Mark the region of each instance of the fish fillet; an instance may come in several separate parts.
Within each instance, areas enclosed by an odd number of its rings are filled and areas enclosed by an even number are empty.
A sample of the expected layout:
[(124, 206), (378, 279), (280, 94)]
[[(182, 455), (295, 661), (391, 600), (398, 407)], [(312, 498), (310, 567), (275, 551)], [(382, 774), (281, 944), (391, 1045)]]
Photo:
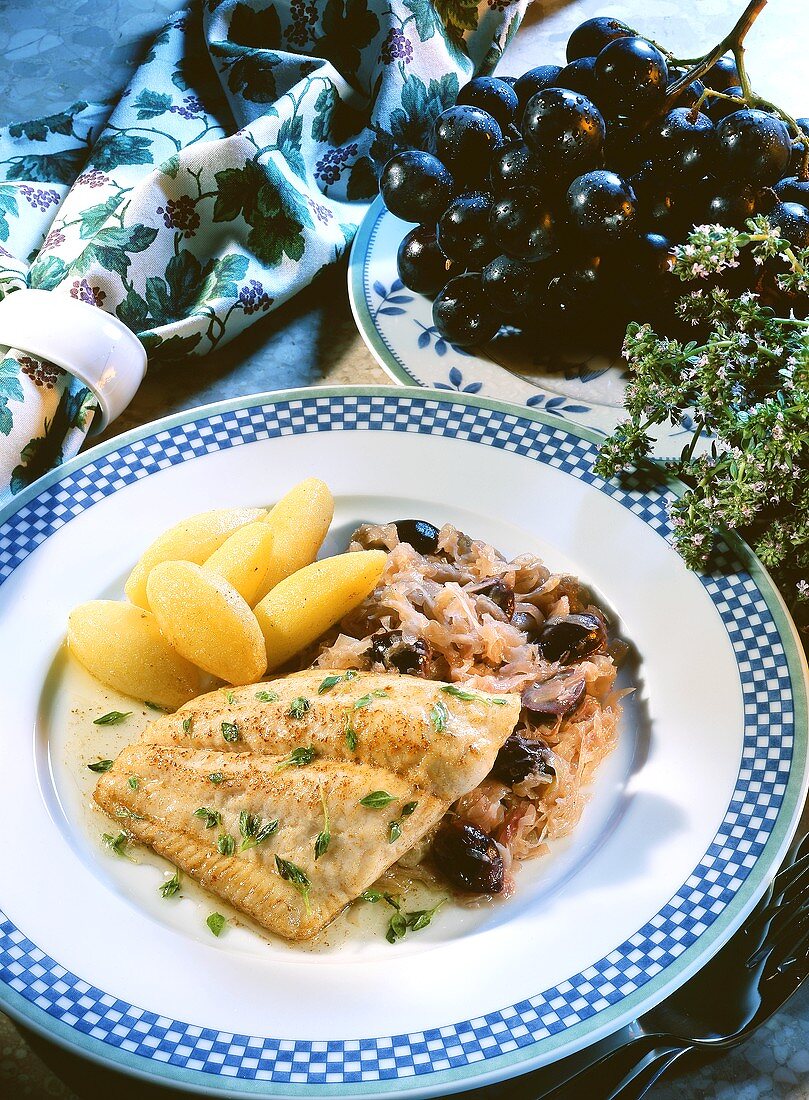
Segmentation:
[[(465, 699), (442, 691), (441, 683), (388, 675), (362, 674), (319, 691), (327, 677), (342, 675), (319, 670), (245, 688), (214, 692), (151, 724), (140, 741), (126, 748), (97, 783), (94, 800), (131, 834), (272, 932), (296, 941), (317, 933), (428, 833), (457, 798), (475, 787), (491, 769), (497, 752), (519, 718), (520, 697), (471, 693)], [(278, 826), (256, 845), (243, 836), (246, 820), (254, 832), (272, 820)], [(315, 859), (315, 841), (324, 828), (324, 805), (328, 813), (331, 838), (327, 850)], [(384, 792), (392, 801), (378, 809), (361, 803), (372, 792)], [(299, 873), (297, 886), (281, 873), (291, 864)], [(221, 837), (233, 837), (233, 853), (221, 852)]]

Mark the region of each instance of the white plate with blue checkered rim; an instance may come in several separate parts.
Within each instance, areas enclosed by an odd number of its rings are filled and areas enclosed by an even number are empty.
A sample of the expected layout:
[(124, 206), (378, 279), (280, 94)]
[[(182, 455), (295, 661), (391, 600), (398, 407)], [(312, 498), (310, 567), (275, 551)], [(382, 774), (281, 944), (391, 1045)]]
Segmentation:
[[(348, 273), (348, 287), (353, 314), (363, 339), (376, 360), (397, 383), (484, 396), (550, 412), (571, 423), (582, 424), (603, 435), (611, 433), (624, 415), (625, 361), (590, 352), (548, 356), (538, 341), (527, 342), (504, 331), (481, 353), (456, 346), (441, 338), (432, 320), (432, 303), (428, 298), (404, 287), (398, 275), (396, 257), (401, 238), (413, 227), (388, 212), (380, 197), (373, 202), (353, 242)], [(694, 420), (687, 412), (678, 424), (660, 426), (655, 433), (659, 453), (666, 457), (677, 457), (694, 432)]]
[[(0, 1007), (59, 1043), (136, 1074), (207, 1094), (276, 1096), (445, 1095), (537, 1068), (595, 1042), (658, 1002), (700, 967), (734, 931), (766, 887), (794, 832), (807, 787), (807, 670), (794, 629), (770, 580), (747, 549), (736, 543), (721, 547), (710, 574), (689, 574), (672, 547), (666, 506), (672, 492), (633, 481), (618, 487), (593, 475), (598, 434), (548, 415), (467, 395), (382, 387), (304, 390), (225, 402), (154, 423), (98, 447), (39, 480), (0, 513), (0, 714)], [(62, 641), (67, 613), (79, 600), (117, 594), (139, 547), (180, 515), (227, 504), (266, 503), (312, 472), (327, 477), (337, 501), (333, 553), (356, 521), (412, 514), (457, 523), (513, 552), (536, 549), (555, 567), (573, 568), (611, 603), (642, 658), (617, 750), (602, 768), (578, 831), (521, 872), (514, 899), (475, 910), (445, 911), (430, 928), (392, 947), (381, 937), (356, 950), (310, 955), (266, 943), (244, 930), (214, 940), (201, 925), (188, 928), (141, 905), (109, 857), (68, 817), (49, 745), (42, 686)]]

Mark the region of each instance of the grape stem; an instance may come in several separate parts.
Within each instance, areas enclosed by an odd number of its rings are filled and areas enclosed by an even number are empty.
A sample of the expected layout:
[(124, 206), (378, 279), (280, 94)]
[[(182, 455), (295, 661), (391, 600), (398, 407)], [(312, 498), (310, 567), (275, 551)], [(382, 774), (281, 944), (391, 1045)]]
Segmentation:
[[(665, 110), (669, 108), (692, 82), (703, 77), (715, 63), (728, 52), (732, 52), (736, 63), (743, 100), (746, 105), (776, 114), (790, 127), (795, 138), (805, 139), (803, 132), (794, 118), (777, 105), (756, 94), (751, 87), (744, 60), (744, 38), (769, 0), (750, 0), (742, 15), (729, 33), (710, 51), (701, 58), (694, 61), (691, 68), (668, 88), (665, 100)], [(799, 176), (800, 180), (809, 180), (809, 141), (804, 141), (805, 148)], [(708, 94), (724, 98), (737, 98), (706, 90), (692, 110), (697, 111)]]

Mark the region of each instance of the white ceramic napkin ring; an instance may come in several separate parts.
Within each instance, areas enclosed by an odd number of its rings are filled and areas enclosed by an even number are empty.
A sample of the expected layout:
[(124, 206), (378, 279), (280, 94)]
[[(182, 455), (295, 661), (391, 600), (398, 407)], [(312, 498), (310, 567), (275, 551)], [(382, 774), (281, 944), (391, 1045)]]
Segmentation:
[(146, 352), (139, 340), (122, 322), (102, 309), (64, 294), (34, 289), (23, 289), (10, 294), (0, 301), (0, 344), (46, 360), (66, 370), (90, 389), (97, 399), (100, 411), (93, 419), (92, 433), (99, 433), (127, 407), (143, 380), (147, 364)]

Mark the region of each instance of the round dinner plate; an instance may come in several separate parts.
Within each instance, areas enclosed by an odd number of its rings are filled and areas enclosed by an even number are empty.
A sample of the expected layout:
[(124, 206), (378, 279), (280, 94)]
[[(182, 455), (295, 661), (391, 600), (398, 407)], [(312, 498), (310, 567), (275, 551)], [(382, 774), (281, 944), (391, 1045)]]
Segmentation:
[[(625, 362), (619, 357), (613, 359), (590, 351), (548, 356), (542, 344), (505, 330), (480, 353), (454, 346), (441, 338), (433, 323), (431, 300), (404, 287), (398, 276), (396, 257), (401, 238), (413, 227), (389, 213), (379, 196), (372, 204), (353, 242), (348, 273), (348, 287), (353, 315), (367, 347), (386, 372), (398, 383), (486, 396), (549, 412), (573, 423), (585, 425), (604, 435), (611, 433), (624, 416)], [(667, 457), (678, 457), (694, 433), (694, 420), (687, 414), (679, 424), (662, 426), (655, 431), (658, 453)]]
[[(807, 784), (807, 672), (797, 637), (773, 584), (750, 552), (737, 541), (720, 547), (709, 574), (689, 573), (673, 548), (666, 506), (673, 491), (634, 481), (607, 484), (593, 473), (599, 435), (544, 413), (464, 394), (381, 387), (313, 389), (234, 400), (171, 417), (105, 443), (42, 478), (0, 512), (0, 835), (0, 1007), (59, 1042), (131, 1072), (200, 1092), (278, 1096), (445, 1095), (540, 1067), (593, 1043), (665, 998), (726, 941), (765, 889), (796, 827)], [(185, 515), (215, 507), (269, 503), (309, 474), (326, 478), (336, 498), (335, 523), (323, 552), (339, 552), (356, 522), (413, 516), (457, 525), (512, 555), (537, 551), (553, 569), (571, 569), (594, 588), (633, 649), (621, 676), (636, 691), (627, 698), (618, 747), (597, 775), (583, 820), (571, 836), (518, 873), (515, 897), (476, 907), (444, 906), (430, 927), (390, 946), (377, 931), (314, 952), (288, 947), (233, 924), (215, 940), (194, 898), (159, 899), (160, 867), (115, 858), (86, 825), (62, 756), (64, 711), (55, 706), (67, 614), (84, 599), (121, 596), (123, 580), (144, 545)]]

